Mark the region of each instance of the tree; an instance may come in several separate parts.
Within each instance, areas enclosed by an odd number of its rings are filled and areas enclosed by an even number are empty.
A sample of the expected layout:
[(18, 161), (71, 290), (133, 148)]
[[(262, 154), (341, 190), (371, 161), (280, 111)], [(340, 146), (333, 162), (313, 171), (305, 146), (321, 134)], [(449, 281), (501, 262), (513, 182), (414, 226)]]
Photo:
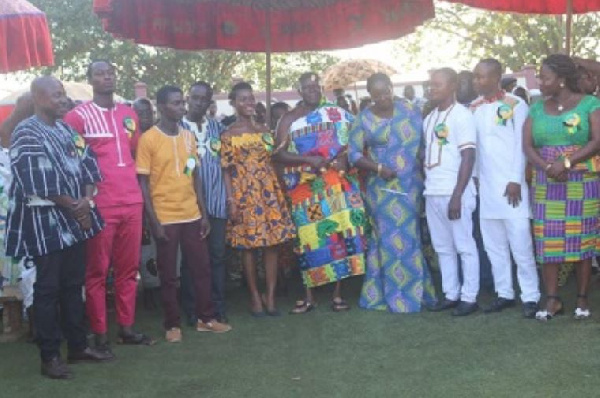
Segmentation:
[[(436, 6), (436, 17), (426, 23), (413, 34), (398, 41), (395, 50), (397, 54), (409, 54), (412, 60), (404, 65), (414, 66), (416, 59), (418, 64), (423, 64), (419, 60), (442, 65), (452, 61), (470, 69), (476, 60), (486, 56), (500, 59), (511, 70), (516, 71), (527, 65), (539, 65), (544, 57), (552, 53), (565, 52), (565, 16), (542, 16), (484, 11), (457, 4), (438, 2)], [(596, 57), (600, 41), (600, 17), (597, 12), (573, 17), (573, 53), (583, 57)]]
[[(46, 72), (54, 73), (61, 79), (78, 81), (85, 80), (86, 67), (91, 59), (109, 59), (117, 66), (119, 74), (118, 92), (127, 98), (132, 98), (135, 82), (142, 81), (148, 84), (148, 92), (153, 93), (164, 84), (176, 84), (185, 87), (198, 80), (204, 80), (214, 85), (217, 91), (227, 90), (234, 76), (254, 81), (256, 88), (261, 89), (265, 87), (265, 54), (218, 51), (182, 51), (138, 45), (131, 41), (117, 40), (103, 30), (100, 21), (92, 11), (92, 0), (30, 0), (32, 4), (46, 12), (52, 33), (55, 55), (55, 67), (45, 68)], [(273, 61), (273, 76), (272, 81), (274, 89), (287, 89), (292, 87), (299, 74), (305, 71), (302, 67), (313, 67), (320, 71), (338, 60), (334, 57), (321, 53), (275, 54)]]

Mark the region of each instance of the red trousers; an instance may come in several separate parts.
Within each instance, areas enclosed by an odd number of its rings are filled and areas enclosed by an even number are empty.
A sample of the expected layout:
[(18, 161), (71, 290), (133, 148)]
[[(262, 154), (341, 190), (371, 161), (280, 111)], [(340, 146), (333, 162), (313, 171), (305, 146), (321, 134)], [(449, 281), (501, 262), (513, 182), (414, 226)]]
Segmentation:
[(101, 208), (100, 212), (105, 222), (105, 227), (102, 232), (87, 242), (86, 251), (86, 306), (92, 332), (98, 334), (105, 334), (107, 330), (106, 303), (106, 281), (110, 264), (113, 268), (117, 321), (120, 326), (130, 326), (134, 324), (137, 282), (136, 278), (139, 267), (142, 233), (142, 204)]
[(211, 267), (206, 239), (201, 239), (200, 220), (196, 221), (164, 225), (165, 232), (169, 241), (156, 241), (157, 253), (157, 264), (161, 286), (161, 293), (163, 308), (165, 313), (164, 326), (167, 329), (180, 326), (180, 314), (177, 290), (177, 254), (180, 247), (193, 281), (195, 297), (195, 309), (196, 317), (204, 322), (214, 319), (215, 314), (211, 294)]

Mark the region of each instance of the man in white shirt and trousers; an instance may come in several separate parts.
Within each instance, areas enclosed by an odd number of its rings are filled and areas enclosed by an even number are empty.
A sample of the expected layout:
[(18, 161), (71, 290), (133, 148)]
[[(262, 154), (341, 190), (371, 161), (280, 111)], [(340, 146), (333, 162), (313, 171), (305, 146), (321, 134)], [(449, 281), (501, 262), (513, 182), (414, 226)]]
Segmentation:
[[(479, 290), (480, 266), (478, 252), (473, 235), (473, 223), (472, 216), (476, 206), (476, 190), (472, 177), (476, 153), (476, 134), (474, 118), (467, 108), (456, 102), (456, 92), (458, 84), (458, 74), (450, 68), (442, 68), (431, 73), (431, 98), (437, 106), (424, 121), (425, 147), (425, 181), (426, 215), (434, 249), (438, 256), (442, 277), (443, 300), (429, 310), (440, 311), (455, 308), (452, 315), (457, 316), (466, 316), (478, 310), (477, 297)], [(461, 287), (458, 266), (458, 254), (461, 259), (463, 282)]]
[(515, 305), (515, 293), (513, 285), (511, 254), (517, 266), (517, 274), (523, 305), (523, 316), (534, 319), (540, 297), (538, 276), (531, 233), (529, 195), (525, 174), (526, 160), (522, 145), (522, 127), (528, 115), (528, 106), (519, 98), (501, 90), (502, 65), (495, 59), (483, 59), (474, 69), (474, 86), (480, 97), (472, 103), (471, 107), (476, 121), (478, 146), (477, 163), (479, 178), (480, 210), (480, 224), (485, 250), (491, 262), (495, 288), (498, 296), (489, 307), (485, 309), (486, 313), (498, 312)]

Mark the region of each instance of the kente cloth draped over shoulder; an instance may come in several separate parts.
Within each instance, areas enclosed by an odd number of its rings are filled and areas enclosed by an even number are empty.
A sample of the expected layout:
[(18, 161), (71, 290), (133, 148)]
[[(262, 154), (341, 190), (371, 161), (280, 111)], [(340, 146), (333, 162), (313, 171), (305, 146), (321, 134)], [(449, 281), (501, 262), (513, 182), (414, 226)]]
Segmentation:
[(354, 164), (363, 157), (366, 151), (372, 161), (381, 164), (395, 172), (398, 177), (387, 181), (372, 173), (367, 177), (365, 200), (372, 232), (369, 238), (366, 275), (359, 304), (362, 308), (395, 312), (420, 312), (423, 303), (429, 304), (435, 302), (435, 293), (430, 272), (423, 256), (421, 239), (420, 212), (423, 189), (422, 165), (420, 157), (422, 148), (422, 119), (419, 111), (396, 100), (392, 119), (384, 119), (377, 116), (369, 108), (360, 113), (349, 134), (349, 160)]
[(263, 133), (247, 133), (237, 136), (221, 136), (221, 161), (222, 167), (230, 171), (234, 202), (237, 206), (241, 220), (236, 223), (229, 221), (227, 233), (229, 243), (233, 248), (247, 249), (274, 246), (290, 240), (294, 238), (294, 227), (284, 195), (271, 162), (271, 156), (273, 151), (274, 139), (270, 132)]
[[(305, 285), (310, 288), (338, 281), (351, 276), (364, 274), (366, 242), (365, 236), (366, 218), (358, 180), (353, 174), (342, 174), (332, 168), (323, 172), (302, 166), (285, 168), (283, 177), (292, 208), (292, 216), (297, 228), (296, 250)], [(290, 126), (288, 152), (308, 156), (322, 156), (330, 162), (338, 156), (345, 157), (348, 140), (349, 125), (354, 120), (351, 114), (332, 104), (325, 103), (304, 117), (298, 119)]]

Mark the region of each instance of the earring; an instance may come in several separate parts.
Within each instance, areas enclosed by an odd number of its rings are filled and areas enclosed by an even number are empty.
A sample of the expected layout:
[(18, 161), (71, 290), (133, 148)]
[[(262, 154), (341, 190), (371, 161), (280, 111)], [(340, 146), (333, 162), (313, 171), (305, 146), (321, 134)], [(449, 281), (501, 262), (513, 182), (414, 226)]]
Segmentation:
[(564, 83), (560, 83), (560, 87), (563, 88), (565, 87), (565, 84)]

